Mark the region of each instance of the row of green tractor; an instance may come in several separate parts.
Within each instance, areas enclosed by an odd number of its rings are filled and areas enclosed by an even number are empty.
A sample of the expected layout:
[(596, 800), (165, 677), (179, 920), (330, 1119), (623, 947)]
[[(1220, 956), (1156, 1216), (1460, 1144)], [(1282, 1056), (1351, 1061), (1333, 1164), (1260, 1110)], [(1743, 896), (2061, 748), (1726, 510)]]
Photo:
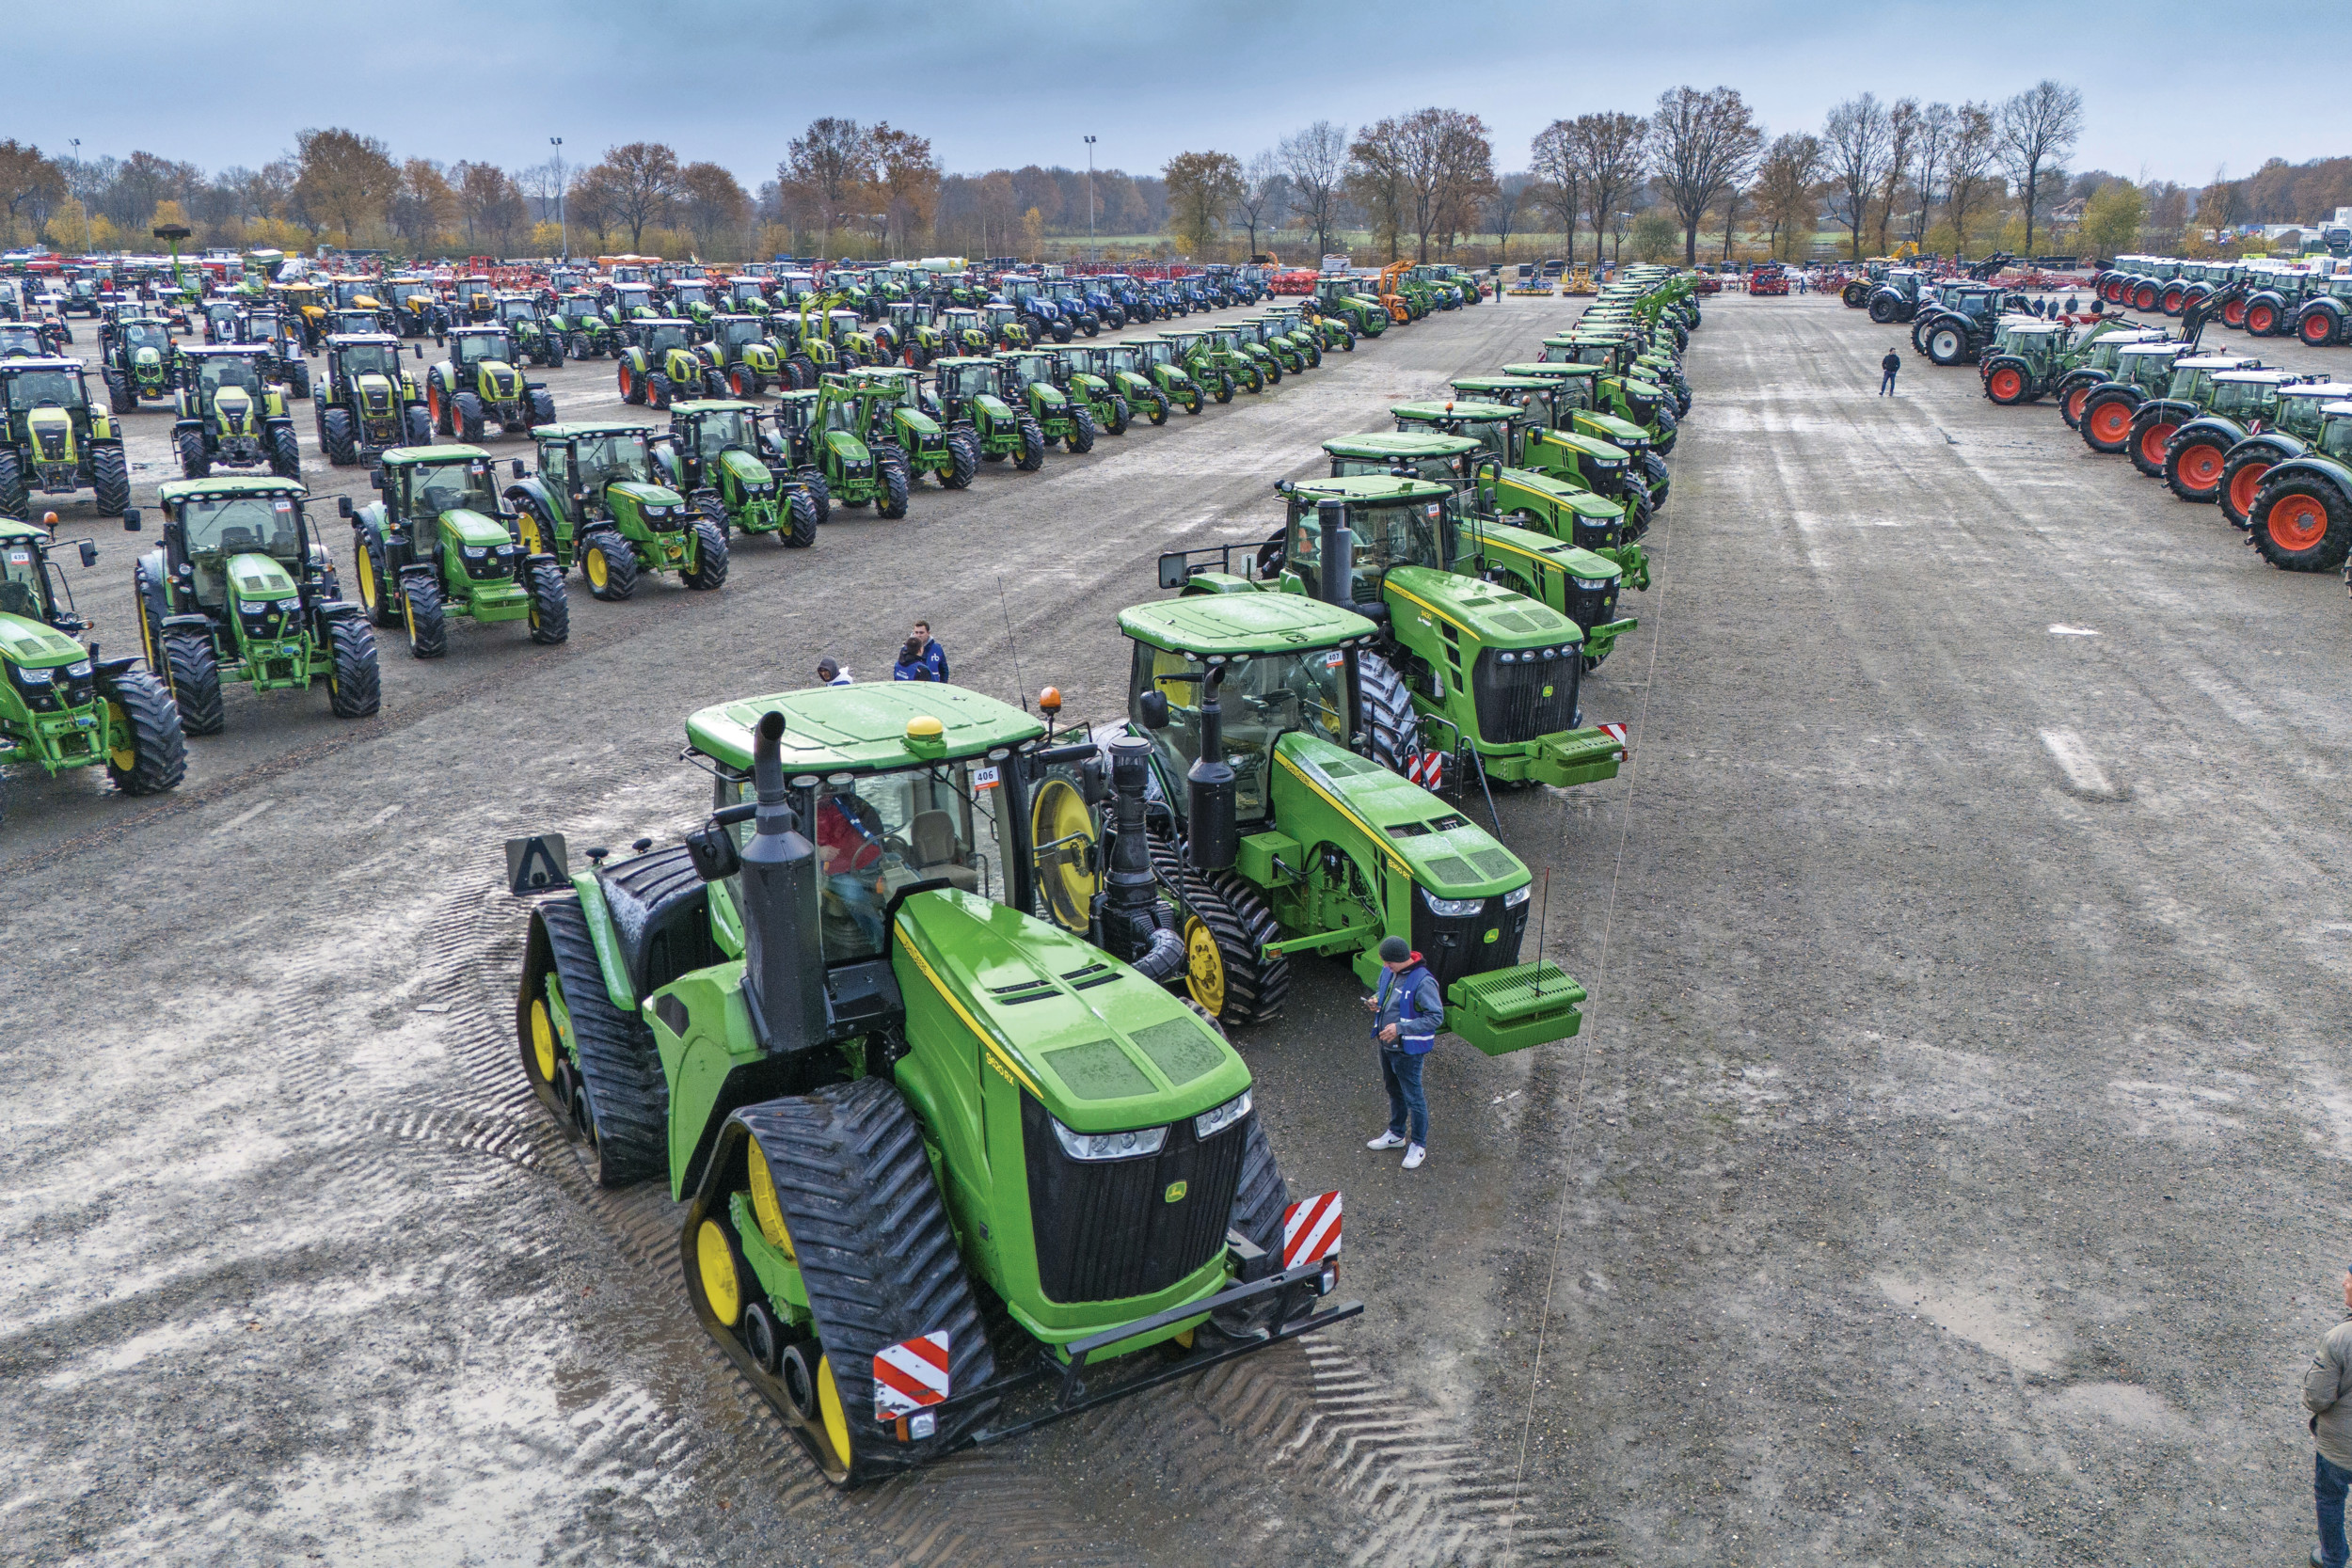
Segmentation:
[[(1622, 728), (1581, 725), (1579, 679), (1612, 633), (1626, 552), (1663, 498), (1661, 411), (1689, 408), (1678, 356), (1699, 312), (1682, 279), (1630, 270), (1564, 341), (1444, 402), (1398, 404), (1393, 431), (1331, 438), (1329, 476), (1276, 487), (1283, 528), (1259, 550), (1169, 550), (1158, 563), (1163, 596), (1119, 611), (1131, 659), (1123, 716), (1068, 728), (1050, 687), (1034, 712), (946, 684), (882, 683), (784, 692), (707, 705), (687, 719), (685, 758), (709, 778), (708, 806), (675, 842), (575, 865), (560, 833), (509, 843), (511, 890), (532, 898), (514, 1019), (522, 1078), (607, 1187), (660, 1180), (682, 1211), (678, 1250), (691, 1311), (833, 1483), (848, 1486), (905, 1471), (1339, 1323), (1340, 1194), (1294, 1194), (1264, 1132), (1249, 1069), (1226, 1035), (1279, 1017), (1297, 961), (1321, 954), (1371, 980), (1384, 937), (1406, 939), (1442, 984), (1449, 1031), (1491, 1054), (1572, 1037), (1584, 988), (1549, 959), (1522, 959), (1536, 879), (1474, 816), (1494, 790), (1610, 778), (1626, 756)], [(1005, 395), (1004, 364), (949, 356), (940, 400)], [(739, 436), (701, 459), (744, 451), (758, 406), (707, 400), (673, 412), (725, 416)], [(992, 390), (962, 388), (961, 366), (990, 367)], [(840, 386), (881, 385), (906, 372), (866, 371)]]

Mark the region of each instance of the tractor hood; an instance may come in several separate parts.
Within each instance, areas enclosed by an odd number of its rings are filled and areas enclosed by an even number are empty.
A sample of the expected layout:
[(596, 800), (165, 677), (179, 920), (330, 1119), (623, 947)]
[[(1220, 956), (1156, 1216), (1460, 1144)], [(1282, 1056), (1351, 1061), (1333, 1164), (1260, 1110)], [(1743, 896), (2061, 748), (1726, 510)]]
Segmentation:
[(845, 464), (862, 465), (870, 462), (870, 455), (865, 444), (850, 433), (843, 431), (827, 431), (825, 437), (829, 449)]
[(675, 491), (664, 485), (644, 481), (612, 481), (606, 487), (608, 497), (619, 496), (628, 498), (643, 509), (675, 507), (683, 504), (682, 497)]
[(974, 894), (944, 889), (911, 895), (897, 913), (892, 967), (911, 1013), (922, 1011), (918, 998), (939, 996), (968, 1027), (978, 1026), (987, 1064), (1034, 1095), (1051, 1114), (1076, 1132), (1107, 1132), (1160, 1125), (1215, 1109), (1248, 1089), (1251, 1076), (1236, 1052), (1172, 994), (1070, 933)]
[(389, 413), (395, 390), (389, 378), (379, 372), (370, 372), (358, 376), (353, 383), (363, 409), (370, 414), (381, 415)]
[(33, 409), (25, 417), (34, 460), (40, 463), (54, 463), (69, 461), (73, 457), (73, 432), (71, 415), (63, 408), (45, 407)]
[(0, 612), (0, 658), (22, 668), (54, 667), (72, 663), (87, 656), (83, 644), (33, 618)]
[(228, 558), (225, 573), (234, 599), (242, 604), (261, 604), (270, 601), (294, 598), (297, 593), (296, 584), (273, 556), (258, 553), (241, 553)]
[(1517, 649), (1581, 643), (1581, 630), (1574, 622), (1514, 590), (1462, 575), (1406, 564), (1389, 569), (1384, 579), (1384, 595), (1403, 602), (1392, 605), (1391, 613), (1399, 618), (1418, 613), (1425, 622), (1443, 621), (1471, 634), (1485, 646)]
[(226, 435), (242, 436), (254, 434), (257, 418), (257, 409), (254, 398), (242, 388), (223, 387), (215, 394), (214, 408), (221, 432)]
[(523, 384), (521, 373), (508, 363), (495, 360), (477, 361), (477, 386), (481, 396), (488, 400), (501, 402), (513, 401), (522, 395)]
[(1441, 800), (1392, 771), (1319, 737), (1294, 731), (1279, 737), (1275, 750), (1280, 765), (1273, 780), (1277, 821), (1284, 817), (1279, 800), (1287, 791), (1301, 790), (1318, 797), (1351, 818), (1393, 863), (1402, 864), (1413, 880), (1438, 897), (1471, 897), (1505, 893), (1528, 884), (1532, 879), (1524, 864), (1487, 832)]
[(1483, 546), (1491, 553), (1540, 561), (1586, 584), (1597, 584), (1623, 577), (1619, 565), (1598, 555), (1535, 531), (1508, 525), (1481, 523), (1469, 532), (1469, 541)]
[(460, 508), (441, 513), (439, 520), (442, 531), (463, 546), (502, 546), (511, 542), (512, 536), (504, 524), (477, 511)]
[(773, 474), (768, 466), (751, 453), (739, 448), (726, 448), (719, 454), (719, 465), (747, 489), (755, 492), (763, 491), (773, 483)]
[(1027, 389), (1038, 408), (1058, 410), (1064, 406), (1066, 400), (1060, 389), (1042, 384), (1034, 384)]
[(940, 425), (928, 415), (916, 409), (900, 408), (894, 411), (895, 421), (908, 436), (927, 440), (940, 434)]
[(151, 368), (160, 364), (161, 356), (160, 352), (152, 346), (140, 346), (134, 350), (132, 357), (134, 363), (143, 368)]

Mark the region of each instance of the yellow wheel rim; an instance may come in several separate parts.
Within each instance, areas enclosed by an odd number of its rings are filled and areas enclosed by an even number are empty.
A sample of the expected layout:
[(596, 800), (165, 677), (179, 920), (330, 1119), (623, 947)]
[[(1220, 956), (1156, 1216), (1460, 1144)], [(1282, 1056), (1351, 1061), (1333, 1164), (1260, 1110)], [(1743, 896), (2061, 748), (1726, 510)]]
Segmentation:
[(1187, 966), (1186, 980), (1187, 989), (1194, 1000), (1211, 1015), (1221, 1015), (1226, 994), (1226, 979), (1222, 957), (1214, 933), (1199, 916), (1188, 917), (1184, 929)]
[(837, 1462), (846, 1468), (851, 1461), (848, 1425), (835, 1381), (831, 1368), (829, 1354), (819, 1358), (818, 1376), (818, 1391), (820, 1418), (829, 1442), (832, 1446)]
[(413, 610), (413, 601), (404, 599), (403, 612), (408, 636), (413, 642), (418, 635)]
[(600, 590), (607, 586), (609, 579), (609, 565), (600, 547), (592, 546), (583, 559), (583, 571), (593, 588)]
[(522, 543), (529, 553), (535, 554), (547, 553), (535, 515), (526, 512), (521, 518), (519, 530)]
[(721, 1323), (732, 1328), (739, 1319), (742, 1304), (740, 1283), (737, 1274), (732, 1247), (724, 1231), (714, 1220), (705, 1219), (698, 1229), (696, 1241), (697, 1268), (707, 1302)]
[(753, 1140), (749, 1155), (750, 1187), (755, 1213), (763, 1237), (787, 1258), (796, 1259), (796, 1254), (782, 1213), (768, 1163), (757, 1142)]
[(531, 1014), (531, 1036), (534, 1065), (542, 1080), (551, 1082), (556, 1069), (557, 1039), (545, 999), (541, 998), (532, 1003)]
[(1087, 867), (1085, 851), (1094, 841), (1093, 822), (1081, 795), (1065, 779), (1050, 778), (1041, 786), (1033, 810), (1033, 844), (1057, 847), (1040, 850), (1038, 863), (1040, 884), (1051, 919), (1068, 930), (1082, 931), (1089, 928), (1090, 903), (1100, 879)]
[(364, 605), (372, 613), (376, 607), (378, 594), (372, 559), (363, 554), (358, 566), (360, 594)]
[(109, 749), (110, 760), (118, 770), (127, 773), (135, 768), (136, 760), (135, 743), (131, 732), (127, 714), (120, 704), (109, 701), (108, 707), (111, 733), (120, 739)]

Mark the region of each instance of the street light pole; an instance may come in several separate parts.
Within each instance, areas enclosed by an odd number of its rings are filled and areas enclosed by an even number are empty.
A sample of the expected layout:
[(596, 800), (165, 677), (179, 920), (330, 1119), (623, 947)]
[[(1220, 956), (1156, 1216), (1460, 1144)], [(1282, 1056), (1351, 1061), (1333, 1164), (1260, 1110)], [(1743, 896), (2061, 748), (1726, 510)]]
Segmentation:
[(1083, 137), (1089, 149), (1088, 195), (1089, 224), (1089, 261), (1099, 261), (1099, 245), (1097, 242), (1094, 194), (1092, 188), (1094, 148), (1097, 138), (1093, 134)]
[(568, 233), (564, 204), (564, 184), (563, 163), (560, 150), (564, 139), (559, 136), (550, 136), (550, 145), (557, 150), (554, 155), (562, 259), (568, 261)]
[(83, 194), (83, 182), (81, 174), (78, 152), (81, 142), (80, 138), (70, 138), (73, 150), (74, 183), (77, 204), (81, 216), (81, 237), (83, 241), (83, 251), (87, 252), (89, 240), (87, 203)]

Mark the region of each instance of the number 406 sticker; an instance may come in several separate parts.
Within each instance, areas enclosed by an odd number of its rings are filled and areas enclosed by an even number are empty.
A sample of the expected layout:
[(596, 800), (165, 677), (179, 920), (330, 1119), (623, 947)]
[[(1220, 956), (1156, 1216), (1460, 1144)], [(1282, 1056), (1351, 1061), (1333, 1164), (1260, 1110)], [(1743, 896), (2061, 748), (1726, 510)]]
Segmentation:
[(975, 769), (972, 776), (973, 786), (976, 791), (996, 787), (999, 783), (999, 768), (991, 765)]

